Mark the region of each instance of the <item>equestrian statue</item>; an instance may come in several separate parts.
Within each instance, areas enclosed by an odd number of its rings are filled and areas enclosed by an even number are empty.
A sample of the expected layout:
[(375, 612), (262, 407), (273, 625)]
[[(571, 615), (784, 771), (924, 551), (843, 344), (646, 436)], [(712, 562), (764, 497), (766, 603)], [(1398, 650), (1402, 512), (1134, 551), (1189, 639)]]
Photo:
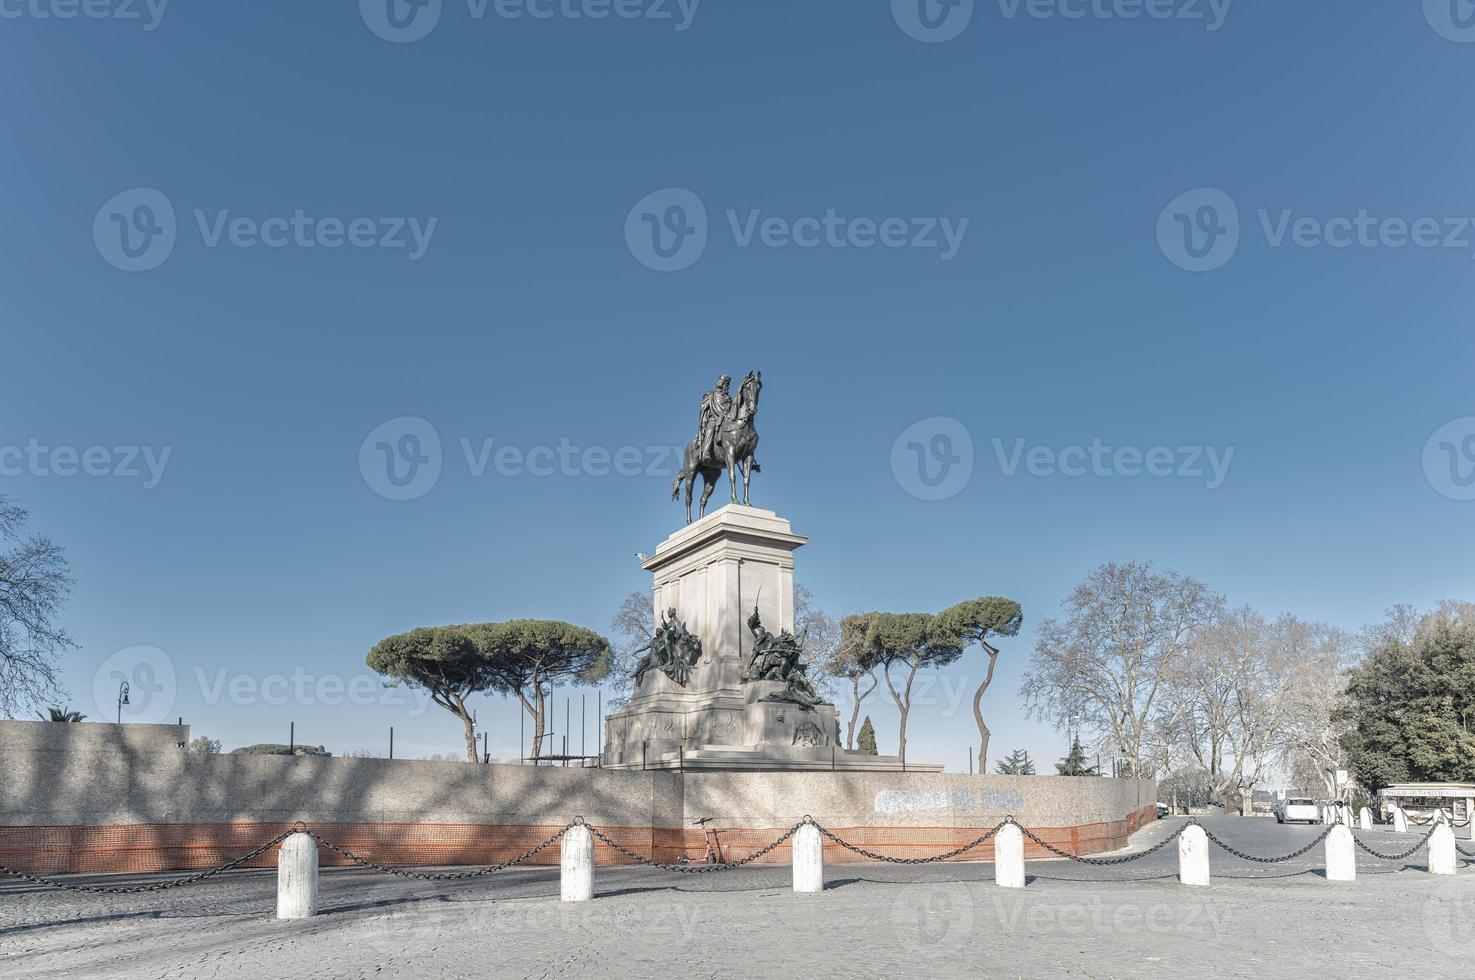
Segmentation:
[(753, 423), (762, 386), (761, 372), (753, 371), (746, 375), (735, 398), (730, 394), (731, 376), (722, 375), (714, 388), (703, 396), (700, 407), (698, 433), (685, 450), (682, 467), (673, 483), (672, 500), (678, 498), (685, 483), (686, 524), (692, 523), (692, 496), (696, 478), (699, 473), (705, 481), (698, 516), (704, 516), (707, 504), (724, 469), (729, 477), (732, 503), (738, 503), (737, 476), (741, 469), (743, 489), (741, 503), (748, 506), (751, 474), (762, 470), (755, 458), (758, 435)]

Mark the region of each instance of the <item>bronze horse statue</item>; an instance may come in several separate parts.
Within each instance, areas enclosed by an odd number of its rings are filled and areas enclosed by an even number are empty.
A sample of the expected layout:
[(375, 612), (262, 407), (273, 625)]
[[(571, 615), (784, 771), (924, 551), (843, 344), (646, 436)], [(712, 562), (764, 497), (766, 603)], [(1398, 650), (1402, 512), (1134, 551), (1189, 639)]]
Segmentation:
[(692, 500), (694, 484), (698, 473), (703, 477), (704, 487), (700, 502), (699, 516), (704, 516), (707, 505), (724, 468), (728, 473), (733, 503), (738, 503), (737, 474), (741, 468), (743, 489), (741, 503), (748, 506), (751, 474), (762, 470), (754, 457), (759, 438), (753, 423), (762, 386), (761, 372), (753, 371), (746, 375), (734, 400), (732, 415), (721, 423), (715, 438), (715, 458), (700, 460), (700, 434), (690, 442), (685, 450), (682, 467), (673, 483), (672, 500), (677, 499), (685, 482), (686, 523), (692, 523)]

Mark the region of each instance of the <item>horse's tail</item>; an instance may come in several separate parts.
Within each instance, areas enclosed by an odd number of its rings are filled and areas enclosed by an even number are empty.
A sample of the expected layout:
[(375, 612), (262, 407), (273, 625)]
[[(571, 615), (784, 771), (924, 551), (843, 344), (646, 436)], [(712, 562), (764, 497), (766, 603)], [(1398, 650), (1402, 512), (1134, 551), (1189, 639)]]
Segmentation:
[(678, 499), (680, 493), (680, 489), (683, 481), (684, 473), (678, 473), (673, 483), (671, 499), (674, 500)]

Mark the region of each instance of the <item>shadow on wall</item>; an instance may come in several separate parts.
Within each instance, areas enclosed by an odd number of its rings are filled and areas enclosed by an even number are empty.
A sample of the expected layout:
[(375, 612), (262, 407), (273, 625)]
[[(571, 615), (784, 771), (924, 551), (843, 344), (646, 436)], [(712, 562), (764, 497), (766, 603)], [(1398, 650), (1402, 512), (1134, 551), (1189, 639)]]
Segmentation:
[[(637, 853), (669, 863), (682, 854), (697, 860), (705, 853), (706, 833), (691, 821), (711, 816), (726, 857), (750, 854), (809, 813), (864, 846), (889, 847), (904, 855), (935, 853), (957, 846), (1010, 813), (1049, 833), (1060, 846), (1098, 850), (1121, 846), (1136, 814), (1155, 800), (1155, 784), (1144, 781), (887, 773), (695, 773), (626, 771), (397, 760), (228, 755), (194, 757), (184, 749), (189, 727), (2, 721), (0, 725), (0, 864), (39, 873), (196, 869), (219, 866), (302, 820), (331, 840), (378, 862), (409, 865), (492, 864), (520, 854), (580, 815)], [(602, 864), (625, 861), (600, 843), (596, 857)], [(555, 846), (538, 855), (533, 863), (558, 863)], [(768, 856), (772, 861), (788, 861), (787, 844)], [(252, 866), (270, 866), (274, 853), (254, 859)], [(325, 866), (344, 860), (324, 852)]]

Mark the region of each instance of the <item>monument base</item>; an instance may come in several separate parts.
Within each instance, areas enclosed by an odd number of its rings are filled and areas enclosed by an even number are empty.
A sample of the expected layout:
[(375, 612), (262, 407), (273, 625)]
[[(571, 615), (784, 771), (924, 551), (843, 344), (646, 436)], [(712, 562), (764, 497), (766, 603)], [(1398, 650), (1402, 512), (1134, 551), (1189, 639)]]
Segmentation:
[(782, 681), (742, 679), (752, 657), (752, 638), (746, 620), (755, 608), (765, 626), (774, 631), (794, 631), (793, 552), (806, 541), (774, 512), (730, 504), (668, 537), (642, 565), (654, 575), (654, 604), (658, 619), (669, 609), (701, 642), (701, 656), (684, 685), (656, 669), (647, 672), (628, 703), (605, 720), (604, 768), (622, 769), (838, 770), (940, 772), (941, 765), (903, 764), (899, 758), (849, 751), (840, 746), (838, 714), (833, 704), (804, 705), (781, 698), (789, 686)]

